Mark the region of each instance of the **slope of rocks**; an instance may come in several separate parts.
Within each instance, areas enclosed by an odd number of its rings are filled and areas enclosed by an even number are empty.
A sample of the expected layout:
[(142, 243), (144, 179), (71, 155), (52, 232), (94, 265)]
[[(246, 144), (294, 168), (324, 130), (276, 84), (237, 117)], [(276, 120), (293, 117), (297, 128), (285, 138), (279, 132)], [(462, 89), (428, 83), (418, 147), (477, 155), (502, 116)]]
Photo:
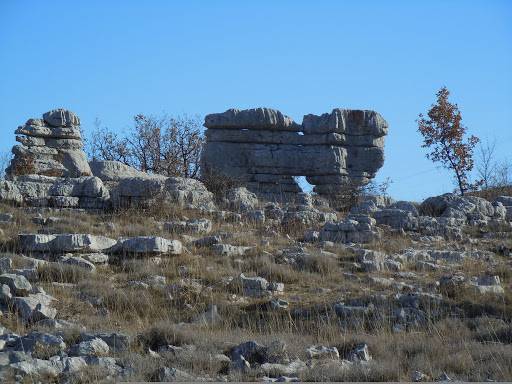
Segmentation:
[[(333, 211), (322, 196), (293, 192), (293, 202), (268, 202), (246, 187), (229, 188), (216, 199), (197, 181), (146, 174), (116, 162), (90, 162), (91, 175), (74, 177), (34, 174), (12, 175), (0, 184), (0, 382), (40, 382), (89, 383), (179, 381), (511, 381), (512, 256), (512, 196), (501, 196), (491, 201), (473, 196), (443, 195), (429, 198), (420, 204), (378, 196), (366, 196), (347, 214)], [(333, 145), (333, 139), (365, 146), (384, 132), (378, 115), (340, 110), (327, 115), (306, 117), (301, 127), (278, 111), (264, 110), (232, 111), (207, 118), (211, 137), (267, 142), (268, 137), (298, 146), (297, 130), (306, 130), (317, 146)], [(73, 114), (60, 112), (43, 124), (49, 129), (65, 129), (79, 125)]]
[[(115, 215), (40, 207), (36, 212), (4, 207), (1, 227), (9, 240), (3, 243), (9, 253), (0, 257), (0, 309), (2, 313), (0, 341), (0, 376), (6, 381), (25, 378), (73, 382), (86, 379), (91, 382), (138, 381), (218, 381), (375, 380), (508, 379), (511, 372), (506, 367), (512, 356), (506, 336), (510, 325), (510, 255), (511, 227), (503, 206), (471, 197), (441, 196), (418, 204), (377, 197), (368, 198), (341, 220), (313, 198), (305, 198), (302, 205), (263, 203), (243, 187), (225, 193), (224, 211), (187, 210), (171, 218), (164, 212), (153, 217)], [(461, 347), (474, 358), (471, 371), (458, 364)], [(68, 231), (84, 220), (102, 225), (90, 227), (91, 233)], [(427, 232), (419, 225), (427, 219), (438, 224), (436, 232)], [(458, 216), (448, 227), (458, 228), (456, 232), (444, 228), (443, 216)], [(495, 240), (493, 229), (498, 223), (502, 235)], [(480, 357), (487, 354), (492, 354), (495, 366)], [(426, 350), (412, 356), (409, 350)], [(508, 197), (500, 197), (498, 202), (508, 202)]]

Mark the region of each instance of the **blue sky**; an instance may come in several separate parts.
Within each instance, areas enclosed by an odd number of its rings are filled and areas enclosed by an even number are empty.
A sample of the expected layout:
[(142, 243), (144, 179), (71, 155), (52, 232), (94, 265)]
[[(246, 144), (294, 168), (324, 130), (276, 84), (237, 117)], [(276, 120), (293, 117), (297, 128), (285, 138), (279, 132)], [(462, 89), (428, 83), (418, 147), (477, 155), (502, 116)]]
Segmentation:
[(441, 85), (446, 85), (462, 111), (463, 119), (472, 134), (497, 141), (497, 159), (511, 159), (512, 126), (512, 1), (213, 1), (50, 1), (0, 0), (0, 150), (9, 150), (14, 143), (14, 129), (28, 119), (55, 107), (67, 107), (79, 115), (87, 133), (97, 116), (107, 127), (121, 131), (130, 126), (132, 115), (139, 113), (204, 114), (223, 111), (231, 107), (244, 108), (263, 106), (277, 108), (300, 122), (304, 114), (329, 112), (335, 107), (375, 109), (387, 119), (391, 128), (386, 143), (386, 161), (378, 176), (378, 181), (390, 177), (393, 181), (389, 191), (395, 198), (415, 200), (453, 190), (452, 178), (425, 158), (415, 123), (418, 114), (427, 110)]

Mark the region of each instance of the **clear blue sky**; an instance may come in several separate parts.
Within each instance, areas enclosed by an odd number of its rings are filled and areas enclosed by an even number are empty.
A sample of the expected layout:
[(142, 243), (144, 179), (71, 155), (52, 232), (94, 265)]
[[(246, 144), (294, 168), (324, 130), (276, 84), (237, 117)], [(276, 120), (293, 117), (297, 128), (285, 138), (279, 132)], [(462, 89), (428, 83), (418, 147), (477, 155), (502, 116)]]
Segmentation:
[(300, 122), (304, 114), (329, 112), (334, 107), (375, 109), (387, 119), (391, 127), (386, 144), (386, 161), (377, 179), (389, 177), (394, 181), (389, 192), (396, 198), (417, 200), (454, 189), (450, 176), (425, 159), (414, 119), (434, 101), (435, 91), (445, 84), (461, 108), (464, 120), (471, 132), (482, 138), (497, 138), (498, 157), (512, 159), (512, 7), (512, 1), (209, 1), (52, 1), (0, 0), (0, 150), (8, 150), (14, 143), (14, 129), (28, 119), (55, 107), (66, 107), (78, 113), (87, 132), (97, 116), (109, 128), (122, 130), (130, 126), (133, 114), (183, 113), (203, 115), (228, 109), (262, 106), (277, 108)]

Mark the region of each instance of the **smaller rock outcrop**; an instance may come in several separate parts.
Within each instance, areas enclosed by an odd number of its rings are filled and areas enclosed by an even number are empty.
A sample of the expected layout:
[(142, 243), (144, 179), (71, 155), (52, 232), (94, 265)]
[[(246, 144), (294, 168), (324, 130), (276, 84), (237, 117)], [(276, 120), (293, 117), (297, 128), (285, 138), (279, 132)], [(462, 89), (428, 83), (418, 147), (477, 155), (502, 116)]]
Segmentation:
[(113, 207), (151, 206), (156, 203), (167, 202), (187, 208), (206, 210), (214, 209), (213, 196), (200, 181), (194, 179), (178, 177), (170, 177), (142, 172), (122, 163), (115, 161), (101, 161), (95, 160), (90, 163), (93, 174), (101, 180), (110, 190), (111, 198), (110, 202)]
[(108, 207), (110, 193), (99, 178), (93, 177), (83, 146), (80, 130), (80, 121), (77, 115), (70, 111), (63, 109), (56, 109), (43, 114), (43, 118), (35, 119), (30, 119), (16, 130), (16, 139), (20, 144), (13, 147), (12, 151), (14, 155), (10, 165), (6, 170), (7, 180), (0, 180), (0, 200), (41, 207), (100, 209)]
[(344, 243), (367, 243), (380, 239), (380, 233), (376, 225), (375, 219), (365, 215), (349, 215), (348, 217), (338, 222), (329, 222), (325, 224), (319, 234), (320, 240)]
[(73, 112), (63, 109), (56, 109), (43, 114), (43, 118), (30, 119), (16, 130), (16, 139), (20, 144), (13, 147), (12, 151), (14, 155), (12, 162), (6, 173), (11, 176), (19, 176), (29, 174), (58, 177), (74, 177), (88, 176), (92, 174), (83, 149), (83, 144), (80, 131), (80, 120)]

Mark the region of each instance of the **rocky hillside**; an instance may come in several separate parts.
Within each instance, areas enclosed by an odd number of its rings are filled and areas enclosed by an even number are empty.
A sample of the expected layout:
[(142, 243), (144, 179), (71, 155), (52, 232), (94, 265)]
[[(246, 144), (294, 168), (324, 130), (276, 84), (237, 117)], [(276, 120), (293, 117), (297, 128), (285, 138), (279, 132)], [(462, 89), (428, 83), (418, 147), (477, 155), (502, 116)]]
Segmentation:
[(58, 110), (30, 120), (18, 131), (24, 134), (6, 180), (0, 180), (0, 381), (7, 383), (57, 382), (72, 383), (143, 381), (389, 381), (512, 380), (512, 197), (434, 196), (421, 203), (395, 201), (385, 196), (363, 196), (347, 215), (334, 211), (324, 197), (296, 192), (292, 203), (267, 202), (242, 186), (212, 193), (198, 180), (146, 174), (114, 161), (84, 163), (78, 136), (64, 138), (63, 134), (78, 132), (79, 119), (68, 111)]
[(23, 382), (38, 377), (43, 382), (80, 382), (208, 380), (322, 380), (480, 380), (508, 380), (512, 378), (511, 314), (511, 229), (506, 207), (512, 206), (512, 198), (501, 197), (494, 204), (475, 197), (462, 198), (450, 195), (428, 199), (420, 205), (383, 198), (368, 198), (347, 217), (339, 217), (318, 200), (305, 195), (303, 203), (287, 207), (261, 202), (244, 188), (231, 190), (210, 209), (190, 209), (162, 201), (145, 208), (128, 208), (104, 211), (72, 208), (34, 208), (1, 204), (1, 301), (0, 370), (3, 382)]

